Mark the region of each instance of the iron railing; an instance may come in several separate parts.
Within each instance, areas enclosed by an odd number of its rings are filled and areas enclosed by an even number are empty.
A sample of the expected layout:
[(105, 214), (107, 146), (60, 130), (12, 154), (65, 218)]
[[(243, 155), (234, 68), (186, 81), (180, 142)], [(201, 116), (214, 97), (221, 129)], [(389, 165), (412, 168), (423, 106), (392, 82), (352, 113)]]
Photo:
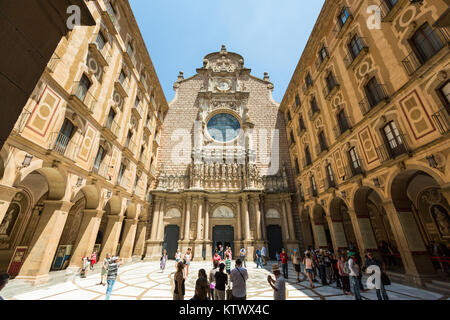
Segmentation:
[(320, 55), (316, 60), (315, 65), (317, 71), (319, 71), (323, 63), (324, 64), (326, 61), (328, 57), (329, 59), (328, 49), (329, 48), (325, 47), (324, 46), (326, 53), (325, 57), (322, 58)]
[[(349, 68), (350, 66), (357, 57), (361, 55), (361, 53), (367, 50), (368, 50), (368, 46), (366, 43), (365, 38), (359, 36), (357, 41), (353, 47), (348, 47), (348, 52), (344, 58), (344, 61), (346, 68)], [(356, 49), (354, 50), (358, 52), (355, 52), (351, 49)]]
[(326, 85), (323, 89), (323, 94), (326, 100), (335, 89), (339, 88), (339, 84), (334, 76), (333, 77), (331, 83), (326, 82), (328, 83)]
[(98, 38), (99, 34), (98, 33), (94, 35), (94, 41), (91, 42), (92, 46), (90, 47), (94, 49), (97, 51), (97, 54), (101, 55), (107, 64), (109, 64), (112, 58), (112, 54), (110, 49), (109, 51), (107, 48), (106, 42), (105, 45), (104, 43), (102, 48), (100, 48), (100, 43), (98, 42)]
[[(364, 175), (365, 173), (365, 172), (361, 166), (359, 164), (356, 168), (353, 164), (349, 163), (351, 164), (346, 165), (344, 170), (345, 172), (345, 180), (351, 179), (352, 178), (358, 175)], [(361, 163), (361, 162), (358, 158), (358, 162)]]
[(50, 143), (48, 148), (53, 151), (72, 160), (75, 160), (79, 149), (77, 144), (73, 142), (70, 138), (60, 132), (55, 132), (50, 135)]
[(338, 19), (336, 23), (334, 29), (334, 33), (337, 35), (335, 36), (339, 36), (340, 32), (344, 29), (344, 27), (348, 25), (348, 24), (353, 18), (353, 16), (351, 12), (349, 7), (344, 7), (343, 10), (347, 10), (348, 14), (348, 15), (345, 22), (343, 23), (340, 18), (339, 16)]
[(112, 134), (117, 137), (119, 132), (119, 128), (120, 128), (116, 121), (108, 118), (105, 125), (105, 128), (111, 131)]
[(111, 178), (108, 173), (110, 168), (107, 164), (108, 163), (102, 162), (99, 167), (96, 167), (94, 163), (94, 165), (92, 169), (93, 172), (99, 175), (108, 180), (112, 179)]
[(75, 83), (74, 81), (72, 88), (71, 95), (77, 98), (83, 104), (85, 108), (91, 112), (93, 112), (97, 103), (97, 99), (87, 90), (82, 86), (80, 85), (80, 81), (76, 81)]
[(399, 134), (395, 136), (391, 139), (386, 141), (382, 144), (376, 148), (377, 153), (379, 158), (381, 162), (384, 162), (397, 157), (403, 154), (406, 154), (410, 152), (408, 141), (408, 137), (403, 133), (399, 133)]
[(399, 0), (394, 4), (393, 5), (388, 1), (384, 0), (380, 0), (379, 4), (379, 8), (382, 20), (386, 20), (386, 18), (392, 10), (401, 0)]
[(443, 108), (437, 112), (432, 115), (432, 117), (433, 121), (440, 133), (444, 135), (450, 131), (450, 118), (449, 114), (447, 110)]
[(369, 96), (366, 93), (366, 97), (359, 102), (359, 106), (364, 116), (368, 113), (381, 102), (387, 100), (389, 96), (388, 96), (386, 88), (384, 84), (376, 84), (375, 89)]

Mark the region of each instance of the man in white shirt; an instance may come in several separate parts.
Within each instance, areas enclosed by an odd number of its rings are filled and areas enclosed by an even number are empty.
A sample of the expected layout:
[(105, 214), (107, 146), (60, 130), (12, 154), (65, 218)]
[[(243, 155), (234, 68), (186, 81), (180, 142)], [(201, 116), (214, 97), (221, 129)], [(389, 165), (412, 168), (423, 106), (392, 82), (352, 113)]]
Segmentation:
[(349, 258), (347, 262), (349, 267), (350, 273), (349, 272), (351, 287), (352, 285), (355, 297), (355, 300), (362, 300), (360, 293), (359, 281), (358, 278), (360, 270), (359, 266), (355, 263), (353, 258), (355, 254), (354, 252), (349, 252)]
[(266, 262), (266, 249), (264, 245), (261, 250), (261, 254), (263, 262), (264, 267), (267, 263)]
[(272, 288), (274, 291), (274, 300), (286, 300), (286, 291), (285, 280), (281, 274), (278, 264), (273, 264), (272, 267), (272, 271), (274, 274), (276, 278), (276, 280), (272, 280), (274, 279), (269, 275), (267, 279), (269, 284)]
[(242, 261), (239, 259), (237, 259), (235, 265), (236, 263), (236, 268), (232, 270), (230, 275), (230, 279), (233, 284), (232, 291), (232, 300), (246, 300), (246, 282), (248, 279), (248, 274), (246, 269), (242, 267)]
[(246, 250), (243, 246), (240, 250), (240, 254), (241, 260), (243, 262), (245, 269), (246, 267)]

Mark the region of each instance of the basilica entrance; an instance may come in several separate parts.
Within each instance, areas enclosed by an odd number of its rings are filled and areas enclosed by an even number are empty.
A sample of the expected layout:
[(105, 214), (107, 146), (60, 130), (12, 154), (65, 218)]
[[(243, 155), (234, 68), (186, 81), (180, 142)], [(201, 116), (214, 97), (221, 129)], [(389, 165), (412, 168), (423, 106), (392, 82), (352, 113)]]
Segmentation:
[(220, 245), (222, 245), (222, 248), (226, 249), (226, 246), (230, 246), (234, 256), (235, 255), (236, 255), (234, 248), (234, 228), (231, 226), (217, 226), (213, 227), (213, 244), (212, 249), (214, 255), (214, 250)]
[(167, 251), (168, 259), (174, 259), (178, 246), (179, 234), (179, 226), (175, 225), (169, 225), (165, 227), (164, 239), (163, 250), (166, 249)]
[(276, 257), (276, 252), (282, 253), (280, 252), (283, 247), (282, 234), (282, 230), (280, 226), (278, 225), (268, 225), (267, 228), (268, 250), (270, 260), (271, 259), (275, 259)]

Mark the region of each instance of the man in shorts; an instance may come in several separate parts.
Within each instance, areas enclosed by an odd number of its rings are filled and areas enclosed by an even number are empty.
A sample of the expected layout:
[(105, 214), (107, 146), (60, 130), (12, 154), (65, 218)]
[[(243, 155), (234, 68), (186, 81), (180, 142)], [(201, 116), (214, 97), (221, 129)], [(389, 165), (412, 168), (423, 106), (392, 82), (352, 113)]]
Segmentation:
[(300, 277), (301, 269), (300, 264), (301, 258), (299, 253), (297, 249), (294, 249), (294, 251), (291, 258), (295, 271), (297, 275), (297, 283), (301, 282), (300, 281)]

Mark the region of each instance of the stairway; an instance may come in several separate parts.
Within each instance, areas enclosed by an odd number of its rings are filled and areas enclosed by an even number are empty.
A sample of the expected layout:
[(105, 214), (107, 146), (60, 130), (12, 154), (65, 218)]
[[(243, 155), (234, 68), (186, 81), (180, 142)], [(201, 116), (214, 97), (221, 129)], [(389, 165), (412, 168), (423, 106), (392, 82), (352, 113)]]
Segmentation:
[(450, 283), (449, 281), (433, 280), (430, 282), (425, 283), (425, 287), (430, 290), (434, 291), (450, 296)]

